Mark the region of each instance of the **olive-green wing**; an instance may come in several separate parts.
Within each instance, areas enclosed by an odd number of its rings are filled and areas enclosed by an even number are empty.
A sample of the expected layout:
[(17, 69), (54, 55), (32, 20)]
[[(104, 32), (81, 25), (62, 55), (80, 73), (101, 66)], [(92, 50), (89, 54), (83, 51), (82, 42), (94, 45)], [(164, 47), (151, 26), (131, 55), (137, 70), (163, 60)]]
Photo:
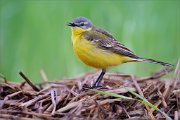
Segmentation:
[(113, 36), (104, 30), (102, 29), (95, 29), (91, 31), (89, 31), (84, 33), (84, 37), (86, 37), (86, 39), (90, 41), (95, 42), (97, 43), (99, 48), (103, 49), (108, 50), (115, 53), (126, 56), (136, 59), (140, 58), (139, 57), (126, 47), (122, 44), (117, 41)]

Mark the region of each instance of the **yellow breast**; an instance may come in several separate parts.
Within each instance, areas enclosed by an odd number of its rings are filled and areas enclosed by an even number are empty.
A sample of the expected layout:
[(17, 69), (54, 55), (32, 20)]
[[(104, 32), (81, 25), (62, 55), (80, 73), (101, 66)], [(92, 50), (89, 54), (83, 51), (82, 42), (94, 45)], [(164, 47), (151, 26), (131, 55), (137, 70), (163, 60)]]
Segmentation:
[(93, 67), (98, 68), (105, 69), (112, 66), (116, 66), (116, 65), (131, 61), (133, 60), (128, 57), (122, 56), (120, 55), (107, 50), (101, 49), (96, 45), (98, 44), (92, 41), (89, 41), (84, 38), (81, 33), (84, 31), (83, 29), (79, 28), (72, 28), (72, 38), (73, 48), (75, 52), (79, 59), (83, 61), (86, 64)]

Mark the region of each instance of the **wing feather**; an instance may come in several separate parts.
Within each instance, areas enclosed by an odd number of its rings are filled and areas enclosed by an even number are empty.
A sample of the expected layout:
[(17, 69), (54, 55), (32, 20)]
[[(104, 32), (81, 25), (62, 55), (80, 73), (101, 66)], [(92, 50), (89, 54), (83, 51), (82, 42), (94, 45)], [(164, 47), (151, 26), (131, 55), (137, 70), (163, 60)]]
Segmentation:
[(121, 55), (130, 57), (134, 59), (138, 59), (139, 57), (126, 47), (115, 39), (111, 34), (102, 29), (96, 28), (94, 28), (90, 31), (84, 32), (83, 36), (88, 40), (94, 42), (96, 42), (99, 48), (100, 47), (102, 49), (109, 50), (114, 53), (120, 54)]

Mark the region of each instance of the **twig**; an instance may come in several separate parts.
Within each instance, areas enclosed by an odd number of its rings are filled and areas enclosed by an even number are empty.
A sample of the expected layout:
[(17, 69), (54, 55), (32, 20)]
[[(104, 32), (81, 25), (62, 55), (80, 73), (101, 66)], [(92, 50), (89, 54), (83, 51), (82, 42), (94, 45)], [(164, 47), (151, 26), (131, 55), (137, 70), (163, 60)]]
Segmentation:
[(166, 107), (167, 109), (167, 104), (164, 98), (164, 97), (159, 89), (158, 88), (158, 93), (160, 97), (162, 103), (165, 109)]
[(49, 92), (48, 94), (40, 95), (38, 96), (33, 99), (21, 104), (20, 106), (25, 107), (27, 107), (37, 102), (38, 100), (43, 99), (49, 96)]
[[(162, 97), (164, 97), (164, 99), (169, 89), (169, 84), (165, 84), (165, 89), (163, 93), (162, 92)], [(156, 103), (153, 104), (157, 107), (162, 103), (160, 102), (162, 102), (160, 98)], [(152, 114), (154, 111), (154, 109), (152, 108), (150, 110)]]
[(131, 117), (125, 108), (123, 106), (122, 110), (123, 109), (125, 113), (128, 117), (128, 118), (132, 118)]
[[(75, 84), (71, 89), (72, 90), (68, 90), (69, 92), (63, 104), (67, 104), (67, 102), (72, 93), (71, 91), (72, 91), (76, 88)], [(75, 94), (76, 94), (76, 93), (75, 92)]]
[[(153, 112), (155, 110), (149, 110), (144, 104), (134, 100), (127, 100), (110, 96), (101, 95), (91, 91), (84, 91), (80, 89), (85, 81), (89, 84), (97, 77), (98, 72), (93, 72), (77, 78), (69, 79), (71, 80), (66, 79), (61, 81), (52, 81), (46, 82), (47, 76), (41, 75), (45, 81), (41, 90), (39, 86), (35, 84), (33, 85), (42, 91), (37, 92), (31, 85), (29, 92), (29, 83), (27, 82), (27, 78), (31, 82), (22, 72), (23, 76), (24, 82), (28, 83), (28, 85), (18, 84), (11, 82), (6, 83), (2, 82), (0, 84), (0, 104), (3, 103), (4, 105), (0, 108), (0, 118), (15, 119), (20, 119), (24, 120), (24, 118), (37, 119), (74, 119), (128, 119), (129, 115), (129, 120), (136, 119), (149, 119), (155, 117), (154, 119), (165, 118), (157, 112)], [(107, 92), (115, 93), (124, 95), (128, 97), (133, 97), (124, 86), (128, 87), (131, 91), (135, 91), (150, 102), (157, 106), (163, 104), (164, 99), (170, 88), (170, 84), (166, 84), (165, 85), (166, 81), (160, 81), (160, 76), (168, 72), (164, 70), (143, 81), (137, 82), (142, 78), (126, 74), (116, 73), (107, 73), (103, 80), (104, 80), (104, 85), (107, 86), (105, 90)], [(166, 118), (167, 114), (175, 119), (179, 119), (180, 117), (176, 117), (179, 115), (180, 107), (179, 101), (180, 99), (180, 92), (179, 85), (180, 87), (180, 82), (176, 82), (173, 90), (170, 94), (169, 99), (161, 106), (162, 110), (167, 112), (166, 116), (162, 113)], [(127, 115), (123, 114), (122, 106), (123, 105)], [(162, 99), (155, 100), (157, 97)], [(149, 111), (152, 114), (154, 115), (149, 115)], [(93, 101), (97, 101), (96, 105)], [(156, 93), (159, 89), (159, 94)], [(167, 103), (167, 109), (165, 106)], [(101, 90), (103, 88), (98, 88)], [(6, 101), (4, 104), (4, 100)]]
[(174, 114), (174, 120), (179, 120), (179, 118), (178, 111), (175, 111)]
[[(98, 112), (100, 113), (101, 112), (104, 116), (105, 119), (107, 116), (106, 112), (105, 111), (101, 106), (102, 105), (98, 105), (100, 104), (95, 100), (94, 101), (98, 109)], [(101, 116), (100, 115), (100, 114), (97, 115)]]
[[(120, 98), (116, 98), (114, 99), (107, 99), (100, 101), (99, 102), (100, 105), (103, 105), (108, 103), (112, 103), (116, 101), (116, 102), (121, 101), (123, 100)], [(97, 106), (94, 104), (90, 106), (86, 109), (91, 109)], [(85, 111), (85, 109), (82, 109), (82, 111)]]
[[(178, 76), (180, 73), (180, 60), (179, 60), (176, 68), (174, 76), (172, 80), (174, 82), (171, 82), (171, 85), (167, 84), (165, 85), (165, 89), (163, 93), (162, 92), (162, 96), (163, 96), (165, 100), (169, 100), (168, 99), (170, 95), (170, 92), (171, 94), (174, 89), (176, 85), (178, 78), (179, 80)], [(154, 104), (154, 105), (158, 107), (161, 103), (163, 101), (159, 100)], [(155, 111), (153, 110), (155, 109), (151, 109), (151, 112)]]
[[(108, 90), (105, 92), (116, 93), (123, 94), (128, 92), (127, 88), (126, 90), (125, 87), (121, 87), (123, 88), (111, 89), (113, 90)], [(135, 92), (137, 90), (133, 87), (128, 87), (128, 89)]]
[(41, 70), (40, 72), (43, 82), (48, 82), (48, 78), (44, 71), (45, 70)]
[(53, 104), (53, 109), (51, 113), (53, 116), (54, 114), (56, 109), (56, 105), (58, 100), (56, 99), (58, 99), (57, 95), (57, 91), (58, 90), (54, 89), (50, 91), (52, 104)]
[(170, 93), (172, 93), (172, 92), (176, 86), (178, 81), (179, 81), (180, 69), (180, 58), (179, 60), (176, 67), (174, 75), (171, 81), (170, 88), (165, 97), (167, 98), (165, 98), (167, 101), (168, 97), (169, 99)]
[(21, 90), (22, 89), (26, 82), (27, 81), (23, 81), (20, 85)]
[(75, 107), (85, 100), (85, 98), (81, 99), (80, 101), (74, 102), (68, 104), (64, 107), (56, 111), (58, 113), (62, 113), (66, 111)]
[(2, 77), (2, 79), (3, 79), (6, 84), (7, 82), (7, 81), (6, 77), (2, 74), (0, 72), (0, 81)]
[(6, 114), (0, 114), (0, 116), (1, 120), (32, 120), (32, 118), (23, 117), (19, 117), (14, 115)]
[(166, 67), (164, 67), (159, 71), (155, 73), (151, 76), (147, 77), (144, 77), (137, 79), (137, 82), (142, 82), (146, 80), (157, 79), (163, 76), (172, 71), (173, 71), (173, 68), (168, 66)]
[(28, 78), (21, 72), (19, 72), (20, 76), (34, 89), (32, 90), (38, 91), (36, 92), (40, 91)]
[(0, 116), (2, 114), (6, 114), (11, 113), (15, 115), (15, 114), (18, 115), (16, 114), (21, 114), (22, 116), (22, 114), (36, 116), (42, 118), (51, 119), (52, 118), (51, 115), (47, 114), (38, 113), (34, 112), (26, 112), (22, 111), (10, 110), (0, 110), (0, 114), (1, 112)]
[[(132, 75), (131, 78), (139, 94), (144, 98), (144, 95), (139, 85), (135, 79), (134, 75), (133, 77)], [(155, 118), (153, 114), (152, 113), (151, 111), (150, 113), (150, 109), (146, 104), (145, 106), (151, 119), (154, 120)]]
[(0, 108), (4, 106), (2, 105), (4, 105), (7, 100), (8, 102), (8, 99), (13, 97), (23, 92), (21, 91), (17, 91), (19, 92), (16, 92), (6, 96), (3, 101), (0, 105)]
[(135, 79), (135, 78), (132, 74), (131, 78), (139, 94), (143, 97), (144, 97), (144, 95), (140, 87)]

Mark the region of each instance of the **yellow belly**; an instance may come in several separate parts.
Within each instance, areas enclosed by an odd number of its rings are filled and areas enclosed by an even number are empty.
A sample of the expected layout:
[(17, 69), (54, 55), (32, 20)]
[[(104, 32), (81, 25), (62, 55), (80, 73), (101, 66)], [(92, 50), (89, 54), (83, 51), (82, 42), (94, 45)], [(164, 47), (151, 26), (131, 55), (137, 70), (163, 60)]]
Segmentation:
[(94, 42), (85, 40), (83, 37), (78, 36), (76, 37), (72, 37), (73, 43), (73, 47), (75, 52), (79, 59), (83, 61), (86, 64), (93, 67), (98, 68), (105, 69), (112, 66), (116, 66), (116, 65), (124, 63), (134, 61), (131, 58), (120, 55), (107, 50), (105, 50), (98, 48), (96, 44)]

